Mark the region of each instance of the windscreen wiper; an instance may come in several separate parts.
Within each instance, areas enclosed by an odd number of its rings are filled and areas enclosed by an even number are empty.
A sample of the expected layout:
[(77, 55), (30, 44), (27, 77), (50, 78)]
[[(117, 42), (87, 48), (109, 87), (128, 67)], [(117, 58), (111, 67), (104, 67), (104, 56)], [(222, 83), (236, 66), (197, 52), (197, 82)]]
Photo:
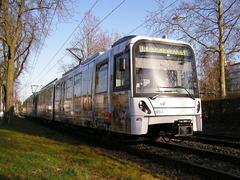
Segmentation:
[[(163, 88), (177, 88), (184, 89), (187, 93), (190, 98), (194, 100), (196, 99), (194, 97), (185, 87), (181, 86), (177, 86), (173, 87), (160, 87)], [(160, 96), (160, 94), (156, 94), (158, 95), (155, 95), (151, 97), (148, 97), (153, 100)], [(164, 91), (156, 91), (159, 92), (174, 92), (170, 90), (166, 90)]]
[(153, 100), (157, 98), (157, 96), (158, 98), (160, 94), (159, 94), (149, 97), (152, 101)]
[(183, 89), (187, 92), (188, 96), (194, 100), (196, 99), (194, 97), (185, 87), (181, 86), (176, 86), (173, 88), (179, 88)]
[[(174, 92), (171, 90), (161, 90), (163, 91), (157, 90), (159, 91), (155, 91), (161, 93), (159, 92), (170, 93)], [(160, 94), (156, 94), (158, 95), (155, 95), (151, 97), (148, 97), (153, 100), (160, 96)], [(160, 88), (170, 88), (168, 87), (157, 87)]]

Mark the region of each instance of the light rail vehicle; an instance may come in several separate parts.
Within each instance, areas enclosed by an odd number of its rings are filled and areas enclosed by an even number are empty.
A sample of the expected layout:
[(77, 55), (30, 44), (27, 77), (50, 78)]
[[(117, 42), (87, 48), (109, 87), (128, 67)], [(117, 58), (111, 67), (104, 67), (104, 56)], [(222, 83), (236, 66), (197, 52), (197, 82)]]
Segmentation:
[(23, 104), (23, 111), (24, 115), (81, 126), (99, 129), (124, 134), (140, 136), (145, 135), (156, 137), (160, 135), (185, 136), (190, 136), (196, 131), (202, 131), (201, 101), (199, 97), (199, 91), (194, 50), (188, 43), (173, 40), (149, 37), (135, 36), (127, 36), (115, 42), (110, 49), (105, 52), (97, 53), (69, 71), (62, 75), (61, 79), (56, 79), (28, 98)]

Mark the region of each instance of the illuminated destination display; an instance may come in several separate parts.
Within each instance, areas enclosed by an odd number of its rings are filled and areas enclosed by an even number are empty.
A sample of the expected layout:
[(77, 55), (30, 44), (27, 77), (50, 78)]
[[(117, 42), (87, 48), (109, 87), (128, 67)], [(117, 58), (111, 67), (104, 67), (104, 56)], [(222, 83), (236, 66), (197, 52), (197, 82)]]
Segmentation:
[(153, 53), (166, 54), (170, 55), (185, 56), (189, 56), (189, 54), (188, 50), (184, 49), (173, 49), (166, 47), (157, 47), (149, 46), (139, 45), (139, 52), (142, 53)]

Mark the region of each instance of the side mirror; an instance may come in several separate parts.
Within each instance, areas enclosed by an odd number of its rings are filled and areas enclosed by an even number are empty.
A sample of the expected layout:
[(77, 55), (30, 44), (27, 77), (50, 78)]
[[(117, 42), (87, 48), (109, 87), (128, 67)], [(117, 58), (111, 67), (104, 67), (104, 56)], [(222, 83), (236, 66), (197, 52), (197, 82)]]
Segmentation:
[(126, 69), (126, 59), (124, 58), (120, 58), (119, 61), (119, 71), (125, 71)]

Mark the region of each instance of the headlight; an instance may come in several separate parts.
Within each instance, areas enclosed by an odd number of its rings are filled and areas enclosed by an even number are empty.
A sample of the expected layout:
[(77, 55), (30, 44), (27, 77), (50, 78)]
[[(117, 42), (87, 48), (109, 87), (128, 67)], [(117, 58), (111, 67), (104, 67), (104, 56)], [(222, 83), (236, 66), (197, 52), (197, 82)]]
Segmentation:
[(144, 112), (148, 114), (151, 114), (151, 110), (149, 109), (147, 105), (144, 101), (140, 101), (138, 104), (139, 108)]
[(197, 110), (196, 108), (197, 113), (199, 113), (201, 108), (201, 105), (199, 100), (197, 104)]

